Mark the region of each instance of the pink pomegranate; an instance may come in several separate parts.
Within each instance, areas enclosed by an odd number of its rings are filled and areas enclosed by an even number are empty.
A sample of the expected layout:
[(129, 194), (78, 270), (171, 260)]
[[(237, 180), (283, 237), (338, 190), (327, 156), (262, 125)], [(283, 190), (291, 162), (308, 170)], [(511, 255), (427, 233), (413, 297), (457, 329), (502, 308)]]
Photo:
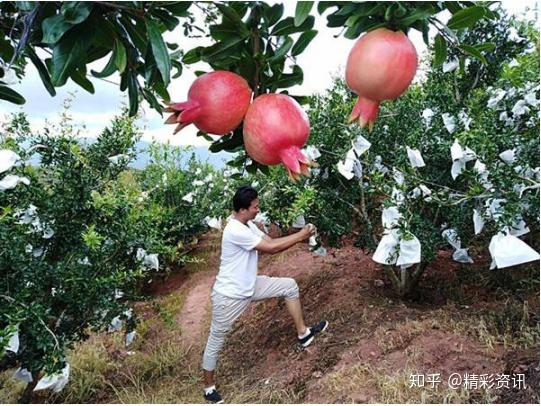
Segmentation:
[(186, 126), (192, 123), (200, 130), (210, 134), (223, 135), (232, 131), (241, 123), (250, 103), (252, 92), (245, 79), (234, 73), (226, 71), (213, 71), (205, 74), (196, 79), (191, 86), (188, 93), (188, 101), (179, 103), (170, 103), (163, 111), (174, 113), (167, 119), (166, 124), (178, 124), (174, 132), (175, 134)]
[(348, 57), (346, 69), (346, 83), (359, 97), (349, 118), (349, 123), (358, 119), (362, 129), (367, 123), (371, 132), (378, 115), (380, 102), (384, 100), (391, 100), (397, 98), (408, 88), (414, 77), (417, 69), (417, 55), (414, 45), (402, 31), (395, 32), (385, 28), (379, 28), (364, 35), (356, 42)]
[(294, 180), (299, 180), (301, 174), (308, 176), (310, 172), (308, 167), (314, 164), (299, 150), (307, 141), (310, 131), (310, 125), (307, 115), (293, 98), (282, 94), (265, 94), (256, 98), (250, 106), (244, 120), (243, 129), (244, 144), (248, 155), (256, 161), (265, 165), (275, 165), (281, 163), (287, 168), (290, 177)]

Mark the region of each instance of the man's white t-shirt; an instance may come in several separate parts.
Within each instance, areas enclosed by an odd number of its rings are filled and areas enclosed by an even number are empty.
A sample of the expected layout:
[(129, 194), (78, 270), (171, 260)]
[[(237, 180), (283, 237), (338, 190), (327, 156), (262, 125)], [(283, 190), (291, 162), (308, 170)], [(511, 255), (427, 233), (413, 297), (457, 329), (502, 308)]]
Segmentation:
[(221, 250), (221, 262), (219, 271), (214, 286), (214, 291), (224, 296), (235, 299), (243, 299), (251, 297), (254, 293), (258, 267), (258, 252), (254, 249), (262, 240), (264, 233), (250, 220), (246, 225), (232, 217), (228, 222), (223, 232)]

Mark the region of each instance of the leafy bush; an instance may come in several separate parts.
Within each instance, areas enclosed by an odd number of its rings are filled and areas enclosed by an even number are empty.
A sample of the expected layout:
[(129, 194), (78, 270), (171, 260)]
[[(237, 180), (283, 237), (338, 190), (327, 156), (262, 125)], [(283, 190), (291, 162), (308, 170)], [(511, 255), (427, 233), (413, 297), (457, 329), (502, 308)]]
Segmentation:
[[(85, 141), (65, 110), (59, 126), (48, 126), (39, 134), (33, 134), (24, 114), (16, 115), (5, 125), (0, 150), (11, 155), (18, 154), (17, 163), (6, 170), (6, 176), (18, 177), (15, 185), (5, 185), (0, 193), (0, 293), (0, 338), (2, 353), (1, 369), (18, 366), (31, 372), (35, 380), (26, 391), (27, 397), (42, 372), (50, 375), (63, 369), (66, 365), (65, 350), (88, 336), (90, 331), (104, 328), (119, 329), (125, 320), (127, 332), (134, 328), (136, 316), (129, 307), (129, 301), (138, 295), (141, 282), (160, 270), (167, 270), (172, 263), (182, 264), (188, 260), (186, 246), (199, 234), (209, 229), (205, 218), (222, 213), (219, 203), (223, 197), (224, 179), (207, 164), (200, 164), (192, 155), (186, 167), (178, 167), (173, 163), (185, 152), (166, 146), (152, 150), (153, 162), (142, 172), (126, 167), (135, 155), (135, 145), (141, 134), (127, 113), (115, 118), (94, 142)], [(5, 351), (8, 342), (17, 338), (21, 346)], [(194, 193), (193, 204), (181, 198), (189, 193)], [(209, 182), (197, 188), (195, 180), (208, 178)]]

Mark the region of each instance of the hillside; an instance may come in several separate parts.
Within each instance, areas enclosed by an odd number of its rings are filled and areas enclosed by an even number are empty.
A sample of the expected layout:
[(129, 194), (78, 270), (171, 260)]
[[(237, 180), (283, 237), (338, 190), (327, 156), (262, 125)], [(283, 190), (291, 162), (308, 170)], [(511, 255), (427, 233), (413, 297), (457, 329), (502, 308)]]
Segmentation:
[[(276, 300), (256, 303), (239, 319), (226, 344), (217, 371), (218, 385), (227, 403), (313, 403), (479, 402), (539, 403), (539, 297), (535, 287), (522, 286), (520, 274), (534, 269), (513, 270), (497, 273), (463, 268), (451, 261), (447, 252), (441, 252), (422, 281), (416, 299), (401, 302), (395, 298), (378, 265), (357, 248), (347, 245), (340, 249), (330, 249), (326, 257), (315, 256), (302, 244), (275, 256), (263, 255), (260, 261), (260, 273), (272, 276), (292, 276), (298, 281), (307, 322), (311, 323), (323, 318), (330, 321), (330, 328), (305, 351), (295, 347), (295, 335), (283, 302)], [(200, 242), (196, 253), (205, 259), (162, 281), (154, 281), (146, 290), (153, 298), (136, 304), (141, 319), (136, 340), (128, 350), (124, 349), (121, 333), (94, 336), (71, 352), (72, 375), (68, 387), (59, 395), (40, 394), (39, 402), (134, 403), (201, 403), (200, 358), (207, 336), (210, 313), (209, 295), (219, 261), (219, 234), (207, 234)], [(525, 374), (527, 389), (491, 389), (450, 389), (446, 379), (453, 374)], [(439, 373), (441, 381), (433, 390), (428, 382), (424, 388), (410, 388), (410, 374), (433, 374)], [(14, 403), (17, 388), (4, 374), (0, 380), (0, 396)], [(484, 258), (475, 258), (481, 267)]]

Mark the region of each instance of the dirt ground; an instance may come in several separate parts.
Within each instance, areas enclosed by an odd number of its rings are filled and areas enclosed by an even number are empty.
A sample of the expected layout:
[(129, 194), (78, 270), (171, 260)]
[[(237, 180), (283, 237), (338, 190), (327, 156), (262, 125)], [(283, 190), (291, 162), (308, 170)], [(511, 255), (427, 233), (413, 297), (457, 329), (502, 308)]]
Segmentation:
[[(415, 294), (406, 300), (398, 299), (381, 267), (371, 260), (371, 254), (349, 244), (339, 249), (329, 249), (325, 257), (314, 255), (304, 243), (276, 255), (260, 255), (259, 274), (292, 277), (298, 282), (307, 325), (326, 319), (331, 325), (305, 350), (297, 348), (295, 330), (282, 300), (275, 299), (253, 303), (236, 323), (221, 354), (216, 374), (219, 389), (228, 403), (539, 403), (539, 282), (530, 274), (539, 268), (487, 271), (487, 257), (477, 256), (475, 266), (466, 267), (452, 261), (449, 252), (441, 251), (422, 278)], [(51, 398), (40, 395), (35, 402), (112, 403), (196, 403), (202, 402), (200, 364), (210, 322), (210, 291), (219, 267), (220, 234), (212, 233), (202, 237), (194, 254), (204, 258), (204, 262), (190, 265), (164, 279), (157, 279), (146, 289), (155, 299), (135, 304), (141, 321), (132, 351), (128, 351), (110, 336), (96, 336), (76, 350), (80, 359), (74, 366), (73, 386), (63, 395)], [(473, 383), (482, 375), (492, 379), (492, 387), (479, 387)], [(511, 377), (523, 373), (525, 387), (514, 387)], [(465, 381), (455, 387), (449, 387), (449, 377), (458, 375)], [(412, 385), (412, 378), (423, 376), (424, 386)], [(501, 386), (503, 374), (510, 377), (509, 387)], [(100, 352), (92, 358), (82, 358), (91, 350)], [(98, 367), (104, 370), (96, 379)]]
[[(475, 272), (473, 268), (464, 269), (451, 260), (449, 252), (442, 251), (427, 271), (415, 296), (409, 300), (401, 300), (396, 297), (380, 266), (361, 250), (350, 245), (337, 249), (329, 249), (326, 257), (313, 255), (305, 244), (300, 244), (285, 252), (274, 256), (260, 255), (260, 274), (294, 277), (299, 285), (307, 325), (326, 318), (330, 323), (329, 329), (306, 350), (299, 350), (295, 344), (295, 332), (283, 301), (276, 299), (254, 303), (237, 322), (225, 346), (217, 372), (219, 382), (232, 388), (237, 381), (255, 396), (248, 401), (288, 401), (314, 403), (356, 402), (382, 402), (382, 381), (400, 375), (408, 384), (411, 374), (439, 374), (441, 381), (437, 388), (413, 388), (402, 401), (421, 401), (426, 394), (426, 399), (474, 402), (537, 403), (539, 396), (539, 297), (534, 294), (527, 297), (521, 292), (503, 292), (486, 280), (473, 278), (462, 280), (461, 274)], [(218, 263), (216, 256), (209, 265), (215, 268), (196, 275), (188, 282), (190, 290), (178, 320), (187, 332), (185, 340), (201, 352), (208, 330), (209, 295)], [(470, 376), (508, 374), (525, 373), (526, 389), (496, 388), (497, 380), (491, 390), (485, 391), (470, 386), (459, 395), (460, 389), (450, 389), (447, 381), (450, 375)], [(537, 330), (537, 345), (527, 348), (528, 344), (518, 343), (521, 332), (512, 330), (514, 325), (497, 327), (506, 320), (492, 320), (494, 310), (501, 313), (502, 306), (508, 309), (512, 320), (527, 311), (527, 327), (523, 323), (519, 328)], [(273, 397), (264, 390), (266, 386), (283, 394)], [(192, 360), (198, 363), (200, 354), (197, 350)], [(487, 258), (478, 257), (475, 261), (484, 264)], [(348, 376), (359, 381), (351, 386)], [(520, 315), (511, 313), (518, 306)]]

